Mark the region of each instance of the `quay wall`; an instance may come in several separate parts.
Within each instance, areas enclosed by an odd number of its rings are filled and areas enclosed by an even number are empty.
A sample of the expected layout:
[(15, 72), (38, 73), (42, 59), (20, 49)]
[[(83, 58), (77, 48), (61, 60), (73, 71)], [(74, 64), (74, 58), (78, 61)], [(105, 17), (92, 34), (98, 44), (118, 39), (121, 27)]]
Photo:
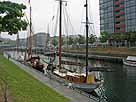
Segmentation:
[[(123, 61), (123, 58), (125, 57), (121, 57), (109, 56), (99, 55), (89, 54), (88, 57), (88, 59), (99, 60), (101, 60), (115, 63), (121, 63), (122, 65)], [(85, 59), (85, 54), (73, 53), (68, 53), (64, 52), (63, 51), (62, 56), (67, 57), (80, 58)]]

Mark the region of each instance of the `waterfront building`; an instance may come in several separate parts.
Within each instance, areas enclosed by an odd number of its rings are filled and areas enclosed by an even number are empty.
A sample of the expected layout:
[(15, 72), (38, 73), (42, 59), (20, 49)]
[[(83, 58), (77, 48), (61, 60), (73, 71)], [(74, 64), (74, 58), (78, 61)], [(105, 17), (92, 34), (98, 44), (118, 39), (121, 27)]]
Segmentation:
[[(32, 46), (35, 47), (45, 47), (43, 48), (47, 47), (48, 41), (49, 43), (50, 38), (49, 34), (42, 32), (38, 33), (37, 33), (32, 36)], [(26, 47), (27, 43), (26, 45), (28, 38), (21, 38), (23, 39), (19, 39), (19, 46), (21, 46)]]
[(111, 34), (114, 33), (119, 33), (132, 32), (136, 31), (136, 0), (100, 0), (100, 31), (103, 32), (107, 32)]
[(47, 47), (47, 45), (49, 41), (50, 37), (49, 34), (42, 32), (38, 32), (40, 33), (36, 33), (33, 37), (32, 40), (33, 38), (33, 46), (36, 47)]

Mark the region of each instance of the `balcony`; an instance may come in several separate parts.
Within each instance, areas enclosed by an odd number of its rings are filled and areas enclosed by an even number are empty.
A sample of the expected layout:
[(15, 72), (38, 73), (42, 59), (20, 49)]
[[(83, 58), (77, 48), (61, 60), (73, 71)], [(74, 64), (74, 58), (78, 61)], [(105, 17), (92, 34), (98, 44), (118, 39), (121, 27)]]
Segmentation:
[(124, 8), (124, 5), (120, 5), (119, 7), (115, 7), (114, 11), (118, 11)]
[(119, 18), (115, 18), (115, 20), (116, 22), (125, 21), (125, 17), (121, 17)]
[(120, 16), (125, 14), (125, 12), (124, 11), (120, 11), (120, 12), (115, 14), (115, 16)]
[(118, 5), (123, 2), (124, 2), (124, 0), (121, 0), (117, 1), (113, 4)]
[(125, 28), (125, 24), (123, 23), (121, 24), (115, 24), (115, 28)]

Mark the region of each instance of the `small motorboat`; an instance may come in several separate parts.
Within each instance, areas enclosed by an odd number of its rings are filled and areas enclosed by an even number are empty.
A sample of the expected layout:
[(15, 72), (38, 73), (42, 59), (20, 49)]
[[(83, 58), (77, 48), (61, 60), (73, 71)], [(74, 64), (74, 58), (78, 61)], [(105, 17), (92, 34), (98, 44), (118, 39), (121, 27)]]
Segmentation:
[(123, 64), (129, 66), (136, 67), (136, 56), (129, 56), (125, 59), (123, 59)]

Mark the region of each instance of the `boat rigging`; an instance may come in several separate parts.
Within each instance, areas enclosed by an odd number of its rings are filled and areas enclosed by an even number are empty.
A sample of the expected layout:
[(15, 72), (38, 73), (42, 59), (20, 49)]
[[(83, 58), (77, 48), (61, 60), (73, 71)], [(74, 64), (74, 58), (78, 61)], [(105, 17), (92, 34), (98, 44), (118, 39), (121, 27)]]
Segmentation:
[[(86, 8), (86, 62), (85, 66), (86, 70), (86, 73), (81, 73), (79, 74), (75, 72), (71, 72), (71, 71), (63, 67), (65, 66), (62, 66), (62, 62), (63, 62), (61, 58), (62, 56), (62, 9), (63, 1), (61, 0), (59, 0), (59, 13), (60, 11), (59, 16), (59, 49), (58, 47), (59, 64), (57, 65), (51, 65), (53, 66), (49, 65), (47, 68), (47, 70), (49, 69), (51, 70), (51, 74), (54, 75), (55, 75), (66, 80), (70, 83), (72, 83), (72, 87), (75, 88), (76, 88), (89, 92), (93, 91), (96, 87), (97, 89), (101, 83), (100, 82), (96, 82), (95, 79), (95, 77), (93, 73), (89, 73), (89, 76), (88, 73), (88, 1), (86, 0), (86, 4), (84, 5)], [(72, 64), (71, 62), (70, 64)]]
[(42, 64), (40, 60), (41, 60), (40, 57), (40, 56), (35, 55), (37, 56), (32, 56), (32, 35), (33, 37), (32, 32), (33, 34), (32, 29), (32, 13), (31, 0), (29, 0), (29, 21), (30, 19), (29, 24), (29, 31), (28, 44), (28, 59), (25, 61), (27, 62), (35, 69), (39, 71), (44, 72), (44, 64)]

